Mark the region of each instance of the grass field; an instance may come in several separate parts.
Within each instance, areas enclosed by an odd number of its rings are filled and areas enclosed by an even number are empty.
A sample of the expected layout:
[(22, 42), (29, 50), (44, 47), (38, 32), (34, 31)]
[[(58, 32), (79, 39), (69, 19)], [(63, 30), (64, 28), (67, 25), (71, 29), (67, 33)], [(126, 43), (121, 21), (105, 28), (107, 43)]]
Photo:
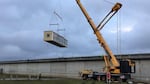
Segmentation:
[[(101, 81), (91, 80), (85, 80), (77, 79), (65, 78), (47, 77), (42, 76), (39, 80), (38, 76), (23, 75), (9, 74), (0, 74), (0, 84), (108, 84), (106, 83)], [(114, 82), (116, 83), (110, 83), (113, 84), (128, 84), (126, 83)], [(150, 84), (148, 83), (138, 83), (140, 84)], [(138, 84), (137, 82), (133, 81), (135, 82), (132, 84)]]
[[(88, 80), (84, 80), (70, 79), (55, 79), (51, 80), (2, 80), (1, 79), (0, 84), (106, 84), (106, 83), (98, 81)], [(121, 83), (110, 83), (113, 84), (119, 84)], [(127, 83), (123, 83), (121, 84), (126, 84)]]
[[(0, 83), (1, 84), (106, 84), (105, 82), (93, 80), (84, 80), (78, 79), (64, 78), (58, 78), (50, 77), (48, 78), (42, 77), (41, 80), (40, 79), (39, 81), (37, 76), (33, 76), (29, 77), (28, 75), (22, 75), (8, 74), (0, 74), (0, 80), (1, 78)], [(113, 84), (121, 84), (119, 83), (110, 83)], [(127, 84), (125, 83), (120, 83), (123, 84)]]

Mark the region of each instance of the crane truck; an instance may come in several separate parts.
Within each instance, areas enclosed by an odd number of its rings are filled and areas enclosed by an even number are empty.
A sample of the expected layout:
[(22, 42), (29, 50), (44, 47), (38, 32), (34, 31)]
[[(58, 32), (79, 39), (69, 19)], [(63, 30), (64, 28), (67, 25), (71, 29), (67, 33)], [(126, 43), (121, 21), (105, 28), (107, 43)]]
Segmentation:
[(104, 58), (105, 64), (104, 71), (105, 72), (101, 73), (95, 71), (89, 70), (84, 70), (80, 72), (81, 77), (84, 79), (90, 79), (88, 78), (92, 79), (101, 80), (106, 80), (108, 78), (108, 74), (111, 81), (112, 80), (119, 80), (121, 79), (125, 81), (129, 79), (131, 79), (131, 73), (135, 73), (135, 62), (133, 60), (127, 59), (118, 60), (109, 47), (103, 37), (101, 33), (100, 32), (100, 31), (104, 26), (118, 11), (122, 6), (122, 4), (121, 3), (117, 3), (113, 6), (111, 10), (106, 16), (100, 23), (98, 26), (95, 25), (92, 19), (89, 15), (86, 10), (81, 3), (80, 0), (76, 0), (77, 3), (79, 7), (83, 13), (95, 34), (100, 45), (101, 48), (102, 46), (106, 53), (106, 57), (105, 55)]

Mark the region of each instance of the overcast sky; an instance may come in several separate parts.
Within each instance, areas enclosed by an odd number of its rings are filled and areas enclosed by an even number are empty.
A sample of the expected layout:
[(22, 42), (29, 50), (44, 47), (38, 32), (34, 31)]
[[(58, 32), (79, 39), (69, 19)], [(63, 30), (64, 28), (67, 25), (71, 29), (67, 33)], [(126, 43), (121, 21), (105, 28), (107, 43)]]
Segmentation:
[[(94, 34), (91, 28), (78, 6), (74, 0), (0, 0), (0, 32), (1, 30), (0, 37), (0, 60), (19, 60), (49, 58), (66, 57), (87, 56), (104, 55), (105, 53), (98, 43)], [(150, 53), (150, 22), (150, 1), (148, 0), (81, 0), (81, 2), (87, 10), (96, 25), (98, 25), (105, 15), (110, 11), (114, 4), (114, 3), (119, 2), (123, 4), (123, 6), (115, 16), (108, 22), (104, 28), (100, 31), (114, 54), (125, 54), (146, 53)], [(67, 48), (60, 48), (48, 43), (43, 41), (43, 31), (51, 30), (56, 32), (64, 36), (68, 40), (68, 44)], [(53, 12), (55, 11), (61, 18), (61, 19)], [(59, 29), (66, 30), (64, 31), (56, 31)], [(57, 23), (60, 25), (48, 25), (51, 24), (55, 24)]]

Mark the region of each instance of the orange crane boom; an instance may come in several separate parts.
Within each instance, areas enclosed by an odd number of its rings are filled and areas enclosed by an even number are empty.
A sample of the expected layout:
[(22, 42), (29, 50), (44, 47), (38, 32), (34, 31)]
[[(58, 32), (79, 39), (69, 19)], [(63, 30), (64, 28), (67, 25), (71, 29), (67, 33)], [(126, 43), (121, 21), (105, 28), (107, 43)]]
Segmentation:
[[(98, 26), (96, 26), (91, 18), (88, 14), (86, 10), (82, 5), (80, 1), (81, 0), (76, 0), (76, 1), (80, 8), (87, 20), (94, 32), (94, 34), (95, 34), (100, 45), (105, 51), (107, 55), (108, 56), (104, 56), (105, 65), (104, 70), (105, 72), (110, 73), (110, 74), (112, 78), (111, 79), (109, 75), (109, 77), (105, 74), (107, 73), (98, 73), (94, 71), (90, 71), (94, 73), (87, 72), (89, 73), (85, 73), (85, 71), (80, 72), (82, 73), (82, 78), (85, 79), (91, 78), (99, 80), (99, 79), (102, 80), (106, 80), (106, 77), (113, 80), (117, 80), (121, 79), (125, 81), (131, 79), (131, 73), (135, 73), (135, 62), (128, 59), (118, 60), (117, 59), (114, 55), (109, 47), (105, 41), (99, 30), (101, 30), (105, 25), (112, 17), (113, 16), (115, 15), (122, 6), (122, 4), (121, 3), (117, 3), (113, 6), (111, 10), (106, 16), (100, 23)], [(91, 75), (92, 73), (92, 77)]]
[[(119, 63), (115, 56), (113, 54), (111, 50), (107, 44), (103, 37), (99, 31), (99, 30), (103, 28), (104, 26), (116, 12), (120, 9), (122, 5), (120, 3), (116, 3), (114, 7), (112, 9), (108, 14), (102, 21), (98, 26), (96, 26), (91, 18), (88, 14), (86, 10), (82, 5), (80, 2), (80, 0), (76, 0), (77, 3), (82, 11), (86, 18), (93, 30), (95, 35), (96, 35), (98, 41), (104, 49), (105, 51), (109, 57), (112, 63), (112, 66), (115, 67), (119, 67), (120, 64)], [(118, 70), (117, 72), (119, 72)]]

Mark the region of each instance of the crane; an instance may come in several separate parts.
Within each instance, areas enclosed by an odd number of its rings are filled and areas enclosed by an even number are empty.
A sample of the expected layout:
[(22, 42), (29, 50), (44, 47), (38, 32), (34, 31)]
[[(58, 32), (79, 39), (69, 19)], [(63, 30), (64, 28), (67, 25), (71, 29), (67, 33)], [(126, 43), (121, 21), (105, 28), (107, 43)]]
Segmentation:
[[(105, 51), (107, 55), (108, 56), (104, 56), (104, 58), (106, 69), (105, 68), (106, 72), (110, 72), (112, 74), (119, 74), (119, 75), (123, 73), (131, 73), (131, 72), (131, 68), (134, 67), (134, 68), (135, 69), (135, 62), (129, 61), (131, 60), (118, 61), (116, 57), (115, 57), (113, 53), (104, 39), (101, 33), (99, 32), (105, 25), (118, 11), (122, 6), (122, 4), (121, 3), (117, 3), (113, 6), (111, 10), (106, 16), (100, 23), (98, 26), (95, 25), (92, 19), (89, 15), (86, 10), (81, 3), (80, 0), (76, 0), (77, 3), (83, 13), (91, 27), (94, 32), (94, 34), (95, 34), (100, 45), (101, 48), (102, 46)], [(123, 69), (124, 64), (127, 67), (124, 67), (128, 69), (123, 70), (124, 68)], [(136, 71), (134, 70), (132, 72), (134, 72)]]

